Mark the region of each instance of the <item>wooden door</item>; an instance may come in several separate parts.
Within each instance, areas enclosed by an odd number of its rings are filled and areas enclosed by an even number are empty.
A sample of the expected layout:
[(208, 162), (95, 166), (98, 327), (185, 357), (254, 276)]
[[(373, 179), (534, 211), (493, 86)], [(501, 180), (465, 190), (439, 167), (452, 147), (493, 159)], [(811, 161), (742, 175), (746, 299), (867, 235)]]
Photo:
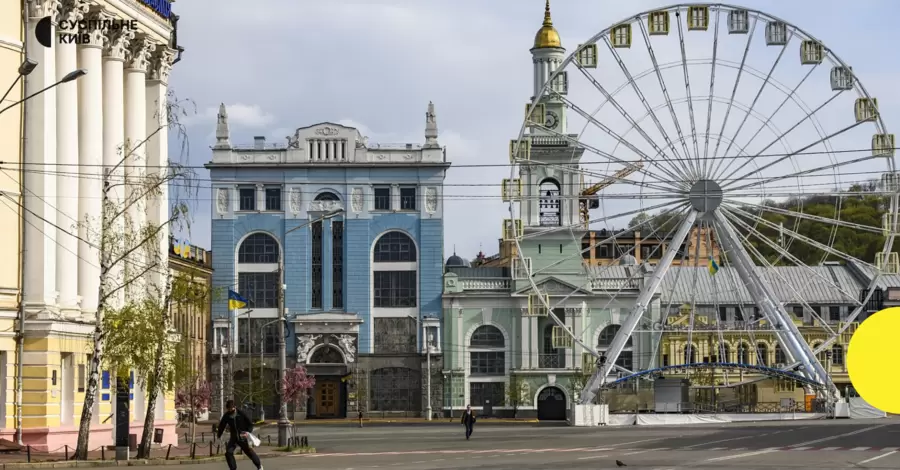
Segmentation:
[(328, 416), (335, 416), (338, 411), (337, 407), (338, 403), (338, 387), (336, 382), (321, 382), (317, 388), (316, 402), (317, 416), (327, 417)]

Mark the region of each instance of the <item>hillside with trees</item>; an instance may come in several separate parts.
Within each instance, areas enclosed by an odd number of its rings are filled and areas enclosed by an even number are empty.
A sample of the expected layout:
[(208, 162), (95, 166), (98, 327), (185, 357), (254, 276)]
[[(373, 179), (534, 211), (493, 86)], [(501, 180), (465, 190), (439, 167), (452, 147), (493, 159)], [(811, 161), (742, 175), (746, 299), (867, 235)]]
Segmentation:
[[(873, 181), (852, 186), (838, 196), (828, 195), (808, 195), (780, 201), (767, 200), (759, 205), (746, 205), (742, 210), (768, 221), (771, 226), (746, 215), (740, 217), (743, 222), (755, 229), (755, 233), (737, 223), (733, 223), (740, 233), (771, 263), (778, 265), (795, 265), (792, 261), (785, 259), (769, 244), (759, 239), (762, 235), (776, 245), (780, 243), (794, 256), (807, 265), (817, 265), (824, 261), (842, 261), (840, 257), (826, 253), (803, 239), (805, 237), (866, 262), (873, 263), (877, 252), (882, 250), (885, 239), (881, 233), (810, 219), (823, 218), (875, 228), (882, 227), (882, 217), (889, 205), (889, 198), (875, 193), (878, 184)], [(634, 217), (628, 225), (632, 227), (651, 219), (642, 229), (646, 233), (660, 226), (660, 233), (665, 234), (681, 220), (666, 213), (647, 214), (643, 213)], [(782, 241), (777, 227), (782, 224), (785, 230)], [(797, 238), (789, 232), (795, 232), (801, 236)]]

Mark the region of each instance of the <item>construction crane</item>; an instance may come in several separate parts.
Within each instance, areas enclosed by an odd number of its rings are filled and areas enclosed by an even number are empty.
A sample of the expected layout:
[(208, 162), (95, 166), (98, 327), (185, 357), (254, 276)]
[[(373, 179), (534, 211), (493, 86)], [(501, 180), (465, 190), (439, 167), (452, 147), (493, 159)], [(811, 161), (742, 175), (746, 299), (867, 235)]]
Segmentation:
[(599, 201), (598, 192), (618, 181), (627, 177), (643, 168), (643, 162), (639, 161), (615, 172), (614, 174), (591, 186), (582, 190), (579, 200), (581, 221), (588, 230), (590, 221), (589, 210), (599, 208)]

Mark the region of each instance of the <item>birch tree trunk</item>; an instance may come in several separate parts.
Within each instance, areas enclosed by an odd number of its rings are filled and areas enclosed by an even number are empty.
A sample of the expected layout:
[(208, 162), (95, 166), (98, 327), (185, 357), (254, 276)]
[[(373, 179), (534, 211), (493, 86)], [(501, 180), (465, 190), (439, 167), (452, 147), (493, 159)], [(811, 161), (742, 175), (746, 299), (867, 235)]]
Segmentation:
[(166, 382), (161, 377), (166, 373), (165, 366), (166, 357), (165, 356), (165, 342), (168, 341), (170, 302), (171, 304), (171, 275), (168, 276), (167, 283), (166, 294), (164, 303), (162, 309), (162, 321), (166, 336), (157, 346), (154, 370), (151, 376), (147, 378), (146, 383), (148, 395), (143, 430), (137, 456), (138, 459), (149, 459), (154, 427), (156, 402), (161, 388), (161, 384)]

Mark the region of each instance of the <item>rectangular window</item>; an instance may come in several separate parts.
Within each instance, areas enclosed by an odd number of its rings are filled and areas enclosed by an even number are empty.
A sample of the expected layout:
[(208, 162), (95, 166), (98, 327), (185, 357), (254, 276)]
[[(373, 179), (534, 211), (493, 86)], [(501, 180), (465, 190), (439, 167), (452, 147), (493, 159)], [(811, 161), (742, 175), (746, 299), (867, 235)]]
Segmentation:
[(727, 321), (728, 318), (727, 313), (727, 307), (719, 307), (719, 320), (723, 322)]
[(249, 302), (248, 308), (278, 308), (278, 295), (277, 288), (279, 280), (279, 275), (275, 272), (265, 272), (253, 273), (241, 272), (238, 276), (238, 290)]
[(229, 328), (226, 326), (216, 326), (214, 334), (215, 336), (215, 347), (214, 354), (221, 354), (223, 349), (226, 349), (226, 353), (229, 346)]
[(590, 259), (591, 255), (591, 241), (589, 235), (585, 235), (582, 239), (582, 257), (585, 259)]
[(321, 221), (311, 224), (311, 277), (310, 281), (311, 289), (311, 308), (318, 309), (323, 309), (323, 226)]
[(417, 349), (416, 344), (417, 344), (416, 323), (414, 319), (409, 317), (395, 318), (390, 318), (376, 317), (373, 322), (374, 344), (374, 352), (378, 354), (400, 354), (415, 353)]
[(411, 308), (417, 306), (417, 286), (416, 271), (374, 271), (374, 307), (379, 308)]
[(470, 353), (470, 371), (471, 375), (505, 375), (505, 352), (501, 351), (477, 351)]
[(417, 207), (417, 189), (414, 187), (401, 187), (400, 190), (400, 210), (409, 211), (415, 211)]
[(275, 354), (278, 352), (277, 343), (277, 329), (279, 323), (271, 318), (238, 318), (238, 354)]
[(641, 260), (646, 261), (652, 259), (655, 255), (657, 258), (659, 254), (656, 245), (648, 245), (646, 246), (641, 246)]
[(240, 187), (239, 190), (239, 211), (254, 211), (256, 208), (256, 187)]
[(381, 211), (387, 211), (391, 210), (391, 188), (387, 186), (374, 187), (374, 210)]
[(344, 293), (343, 286), (343, 221), (332, 221), (332, 268), (333, 272), (332, 283), (332, 300), (333, 308), (340, 309), (344, 308), (343, 297)]
[[(82, 394), (85, 390), (86, 384), (86, 364), (79, 364), (77, 374), (77, 391)], [(88, 361), (90, 361), (90, 356), (88, 356)]]
[(833, 322), (839, 322), (841, 318), (840, 311), (840, 307), (838, 306), (830, 306), (829, 309), (829, 320)]
[(609, 257), (609, 246), (607, 245), (598, 245), (595, 249), (595, 257), (601, 259), (608, 259)]
[(626, 255), (634, 255), (634, 245), (630, 244), (624, 244), (622, 245), (618, 245), (617, 249), (618, 247), (617, 257), (620, 257)]
[(265, 188), (265, 202), (267, 211), (282, 211), (282, 200), (281, 187), (274, 186), (270, 186)]
[(804, 317), (804, 310), (803, 306), (794, 306), (792, 310), (795, 317), (799, 319), (803, 319)]
[(490, 382), (486, 383), (474, 382), (470, 384), (470, 403), (475, 407), (484, 406), (488, 402), (492, 407), (499, 406), (504, 406), (506, 394), (505, 391), (505, 383), (501, 382)]

